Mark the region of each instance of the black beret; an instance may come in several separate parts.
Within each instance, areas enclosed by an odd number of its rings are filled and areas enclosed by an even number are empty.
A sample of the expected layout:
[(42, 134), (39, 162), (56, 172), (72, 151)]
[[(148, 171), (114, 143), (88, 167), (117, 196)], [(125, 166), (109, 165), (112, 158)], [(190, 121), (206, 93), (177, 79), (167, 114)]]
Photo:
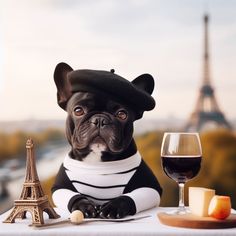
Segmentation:
[(153, 91), (154, 87), (154, 81), (153, 77), (149, 74), (143, 74), (138, 77), (131, 82), (124, 78), (114, 73), (114, 70), (108, 71), (80, 69), (82, 70), (73, 70), (70, 66), (65, 63), (60, 63), (55, 67), (54, 78), (55, 82), (57, 86), (58, 92), (58, 104), (64, 109), (66, 109), (66, 105), (69, 99), (73, 93), (80, 92), (101, 92), (109, 95), (130, 106), (134, 110), (140, 113), (141, 117), (143, 112), (151, 110), (155, 107), (155, 101), (151, 95)]

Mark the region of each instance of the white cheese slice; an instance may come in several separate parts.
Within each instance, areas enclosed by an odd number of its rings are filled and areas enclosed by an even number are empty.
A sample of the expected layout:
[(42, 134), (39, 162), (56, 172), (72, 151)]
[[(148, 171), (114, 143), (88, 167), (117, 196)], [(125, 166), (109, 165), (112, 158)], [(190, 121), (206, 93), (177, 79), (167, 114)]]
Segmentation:
[(215, 194), (215, 190), (206, 188), (196, 187), (189, 187), (189, 207), (192, 214), (197, 215), (203, 217), (208, 216), (208, 209), (210, 202), (212, 198)]

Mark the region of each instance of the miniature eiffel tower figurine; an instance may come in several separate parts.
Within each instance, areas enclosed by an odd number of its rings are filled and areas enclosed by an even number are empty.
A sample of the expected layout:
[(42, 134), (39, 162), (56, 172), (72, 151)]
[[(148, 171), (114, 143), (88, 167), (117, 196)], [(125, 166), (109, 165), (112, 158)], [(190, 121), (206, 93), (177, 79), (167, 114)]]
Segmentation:
[(47, 197), (44, 193), (39, 180), (36, 168), (34, 153), (33, 145), (33, 141), (29, 138), (26, 143), (27, 154), (26, 167), (26, 174), (21, 195), (19, 200), (14, 200), (14, 207), (11, 213), (6, 219), (3, 223), (14, 223), (16, 218), (22, 218), (20, 219), (26, 218), (26, 212), (29, 211), (32, 216), (32, 223), (35, 225), (39, 225), (44, 224), (43, 211), (45, 211), (49, 216), (49, 218), (59, 218), (60, 216), (55, 212), (53, 208), (50, 204)]

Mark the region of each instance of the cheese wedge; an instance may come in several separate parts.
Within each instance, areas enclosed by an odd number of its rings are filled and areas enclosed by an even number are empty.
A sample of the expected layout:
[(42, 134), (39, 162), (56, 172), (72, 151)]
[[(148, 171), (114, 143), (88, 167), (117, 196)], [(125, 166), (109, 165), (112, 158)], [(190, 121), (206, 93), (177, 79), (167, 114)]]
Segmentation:
[(192, 214), (203, 217), (208, 216), (208, 211), (209, 205), (211, 200), (215, 194), (215, 190), (206, 188), (196, 187), (189, 187), (189, 207)]

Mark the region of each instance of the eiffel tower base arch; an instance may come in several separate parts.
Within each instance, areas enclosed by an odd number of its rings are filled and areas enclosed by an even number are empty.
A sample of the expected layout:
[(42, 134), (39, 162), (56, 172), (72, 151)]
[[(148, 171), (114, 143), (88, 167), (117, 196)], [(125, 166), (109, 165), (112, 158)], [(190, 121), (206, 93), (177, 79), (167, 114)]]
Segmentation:
[(232, 128), (230, 124), (225, 118), (223, 113), (218, 111), (214, 112), (203, 112), (193, 113), (191, 118), (188, 124), (186, 125), (185, 130), (188, 131), (199, 131), (209, 129), (209, 125), (207, 124), (212, 124), (214, 123), (216, 127), (221, 128), (230, 129)]
[(2, 222), (5, 223), (15, 223), (16, 218), (25, 219), (26, 217), (26, 212), (30, 213), (32, 217), (32, 225), (40, 225), (44, 224), (43, 212), (47, 213), (50, 219), (55, 219), (60, 217), (50, 205), (48, 201), (47, 196), (44, 196), (43, 198), (36, 200), (31, 200), (30, 202), (26, 200), (15, 200), (14, 206), (11, 212), (7, 218)]

